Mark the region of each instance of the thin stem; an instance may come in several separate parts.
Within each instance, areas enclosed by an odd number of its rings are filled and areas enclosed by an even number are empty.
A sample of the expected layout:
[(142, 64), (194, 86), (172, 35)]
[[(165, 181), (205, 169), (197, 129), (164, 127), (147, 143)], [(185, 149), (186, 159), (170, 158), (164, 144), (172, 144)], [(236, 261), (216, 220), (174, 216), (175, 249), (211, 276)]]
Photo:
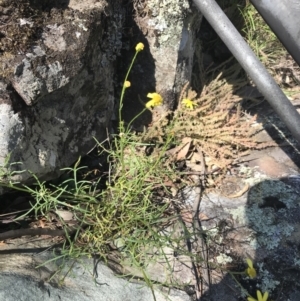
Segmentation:
[(122, 122), (122, 118), (121, 113), (123, 106), (123, 101), (125, 93), (125, 88), (126, 90), (125, 83), (127, 80), (131, 70), (134, 62), (138, 53), (138, 51), (136, 51), (136, 52), (127, 71), (122, 88), (121, 97), (120, 97), (119, 114), (119, 120), (120, 132), (123, 132), (124, 130), (124, 124)]
[(247, 296), (251, 297), (251, 296), (248, 292), (239, 282), (233, 274), (232, 272), (228, 271), (228, 272), (237, 284), (241, 289)]
[[(119, 133), (124, 135), (125, 130), (124, 127), (124, 123), (122, 119), (122, 114), (123, 102), (126, 86), (125, 88), (125, 83), (127, 80), (131, 70), (134, 62), (138, 53), (138, 51), (137, 50), (127, 71), (125, 78), (123, 83), (122, 90), (120, 98), (119, 111)], [(126, 171), (125, 170), (124, 159), (124, 144), (123, 137), (122, 135), (120, 142), (120, 159), (122, 168), (122, 172)]]
[(134, 117), (129, 123), (127, 127), (127, 130), (129, 130), (132, 123), (140, 116), (148, 109), (146, 108), (144, 108), (141, 112)]

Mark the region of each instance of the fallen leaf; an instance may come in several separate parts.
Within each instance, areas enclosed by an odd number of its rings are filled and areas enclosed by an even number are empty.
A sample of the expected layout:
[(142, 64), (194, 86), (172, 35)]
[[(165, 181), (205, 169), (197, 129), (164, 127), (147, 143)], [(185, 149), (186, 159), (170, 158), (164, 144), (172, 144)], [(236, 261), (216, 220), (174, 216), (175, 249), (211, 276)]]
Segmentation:
[(208, 220), (210, 218), (208, 216), (203, 213), (199, 213), (199, 219), (202, 221)]
[(190, 159), (191, 163), (201, 162), (202, 158), (201, 154), (200, 154), (197, 152), (193, 152), (193, 154), (192, 154)]
[(179, 146), (179, 150), (176, 157), (176, 161), (180, 161), (186, 159), (187, 154), (189, 151), (191, 145), (192, 139), (189, 137), (185, 137), (184, 139), (183, 137), (181, 144)]
[(45, 223), (41, 218), (39, 221), (39, 225), (41, 228), (45, 228)]
[(190, 161), (186, 161), (186, 166), (192, 170), (193, 171), (198, 172), (202, 172), (203, 170), (202, 165), (200, 164), (193, 163)]
[[(193, 220), (193, 213), (190, 211), (183, 211), (182, 213), (181, 211), (181, 216), (184, 221), (187, 222), (191, 223)], [(208, 216), (203, 213), (199, 213), (198, 218), (202, 221), (208, 220), (209, 219)]]

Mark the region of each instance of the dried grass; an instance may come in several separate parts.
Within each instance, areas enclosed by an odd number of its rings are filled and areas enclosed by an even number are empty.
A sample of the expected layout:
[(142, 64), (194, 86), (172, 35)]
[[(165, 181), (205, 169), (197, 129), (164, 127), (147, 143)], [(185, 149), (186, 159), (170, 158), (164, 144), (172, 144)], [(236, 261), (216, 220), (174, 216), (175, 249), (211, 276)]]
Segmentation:
[[(265, 143), (257, 141), (255, 135), (263, 128), (256, 121), (256, 116), (250, 117), (241, 110), (241, 99), (236, 92), (247, 84), (245, 77), (241, 76), (241, 67), (237, 64), (230, 64), (224, 64), (218, 76), (211, 81), (207, 80), (200, 95), (191, 89), (189, 84), (186, 84), (180, 96), (178, 108), (173, 113), (169, 112), (166, 116), (155, 123), (143, 134), (144, 141), (164, 141), (169, 134), (174, 135), (174, 139), (179, 143), (186, 137), (191, 137), (193, 140), (191, 151), (202, 152), (205, 159), (206, 171), (215, 167), (225, 169), (236, 161), (235, 160), (247, 154), (250, 149), (258, 149), (270, 146), (273, 143)], [(189, 110), (180, 103), (184, 97), (193, 100), (197, 105), (193, 110)]]

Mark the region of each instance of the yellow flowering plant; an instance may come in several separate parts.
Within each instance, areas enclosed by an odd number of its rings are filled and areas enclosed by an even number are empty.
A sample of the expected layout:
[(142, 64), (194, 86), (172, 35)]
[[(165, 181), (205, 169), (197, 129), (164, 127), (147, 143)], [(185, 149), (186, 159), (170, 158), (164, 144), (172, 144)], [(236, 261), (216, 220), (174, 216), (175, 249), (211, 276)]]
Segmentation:
[(191, 110), (195, 109), (193, 108), (197, 106), (197, 103), (189, 99), (183, 99), (182, 102), (182, 104), (184, 104), (186, 108), (190, 109)]
[(236, 278), (235, 275), (246, 275), (252, 279), (256, 278), (257, 274), (257, 273), (253, 265), (253, 261), (249, 258), (246, 258), (247, 267), (244, 271), (240, 272), (238, 272), (228, 271), (231, 276), (233, 279), (241, 289), (241, 290), (249, 296), (247, 300), (250, 301), (267, 301), (268, 296), (268, 292), (265, 292), (263, 296), (260, 291), (257, 291), (257, 298), (259, 299), (255, 299), (249, 295), (249, 293), (244, 289), (240, 283)]
[(161, 95), (157, 93), (153, 92), (155, 93), (149, 93), (148, 92), (147, 97), (151, 99), (151, 100), (147, 102), (145, 106), (146, 106), (147, 109), (161, 105), (163, 103), (163, 99)]
[(266, 292), (262, 295), (262, 294), (258, 289), (257, 292), (257, 299), (256, 299), (252, 297), (248, 297), (247, 300), (250, 301), (268, 301), (268, 298), (269, 294), (270, 293)]
[(253, 279), (254, 277), (255, 279), (257, 274), (255, 268), (253, 267), (253, 263), (251, 259), (249, 258), (247, 258), (246, 261), (248, 265), (247, 269), (245, 271), (246, 275), (247, 275), (251, 278)]
[(131, 82), (128, 79), (131, 70), (136, 58), (138, 53), (144, 49), (144, 44), (140, 42), (136, 45), (135, 50), (136, 50), (135, 54), (127, 71), (124, 81), (120, 98), (119, 113), (119, 136), (121, 139), (120, 143), (121, 147), (121, 155), (122, 169), (124, 169), (124, 162), (123, 158), (124, 152), (124, 147), (125, 143), (122, 143), (122, 139), (126, 139), (126, 135), (124, 135), (125, 132), (129, 130), (132, 123), (141, 115), (147, 110), (160, 105), (163, 103), (163, 99), (161, 95), (155, 92), (146, 94), (148, 95), (146, 96), (152, 100), (148, 101), (145, 105), (145, 108), (130, 121), (126, 127), (125, 129), (124, 124), (122, 120), (122, 115), (123, 101), (125, 93), (126, 88), (128, 88), (131, 86)]
[(127, 81), (124, 82), (124, 86), (125, 88), (129, 88), (131, 86), (131, 82), (127, 80)]
[(137, 44), (135, 48), (137, 52), (142, 51), (144, 48), (144, 44), (140, 42), (140, 43)]
[[(131, 84), (129, 80), (128, 82), (128, 77), (138, 53), (144, 49), (144, 44), (140, 42), (140, 43), (137, 44), (135, 48), (136, 52), (127, 71), (124, 81), (120, 98), (119, 115), (120, 126), (122, 126), (121, 119), (122, 121), (121, 111), (122, 111), (124, 95), (125, 95), (125, 89), (131, 86)], [(120, 129), (120, 133), (121, 132), (125, 129)]]
[[(125, 93), (125, 89), (131, 86), (131, 82), (128, 79), (128, 77), (138, 53), (144, 49), (144, 44), (140, 42), (136, 45), (135, 49), (136, 51), (131, 63), (129, 67), (126, 75), (124, 81), (120, 99), (119, 113), (120, 129), (121, 134), (125, 130), (121, 121), (122, 119), (121, 113), (123, 105), (123, 101)], [(150, 109), (157, 106), (161, 105), (163, 103), (163, 99), (161, 95), (155, 92), (151, 93), (147, 93), (147, 97), (151, 99), (151, 100), (146, 103), (145, 106), (144, 110), (143, 110), (137, 115), (132, 119), (128, 125), (128, 129), (133, 122), (136, 118), (137, 118), (143, 113), (144, 113), (146, 109)]]

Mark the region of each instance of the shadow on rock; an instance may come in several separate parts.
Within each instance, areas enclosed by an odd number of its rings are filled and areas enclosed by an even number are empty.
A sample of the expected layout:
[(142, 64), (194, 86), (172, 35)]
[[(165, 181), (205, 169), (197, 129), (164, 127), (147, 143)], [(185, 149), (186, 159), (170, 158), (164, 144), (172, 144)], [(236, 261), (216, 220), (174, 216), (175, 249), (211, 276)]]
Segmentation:
[[(209, 194), (203, 197), (200, 210), (209, 218), (201, 224), (207, 232), (209, 253), (209, 257), (215, 265), (222, 268), (211, 269), (211, 276), (212, 282), (209, 290), (199, 299), (203, 301), (209, 300), (218, 301), (236, 301), (247, 300), (247, 295), (242, 296), (241, 288), (237, 282), (248, 291), (251, 296), (256, 297), (256, 290), (269, 293), (271, 300), (284, 301), (288, 300), (293, 301), (299, 300), (300, 292), (299, 279), (300, 271), (300, 175), (283, 178), (279, 180), (266, 179), (253, 185), (247, 194), (237, 199), (231, 199), (215, 194)], [(254, 280), (244, 275), (233, 275), (225, 271), (242, 272), (246, 269), (245, 259), (251, 257), (258, 275)]]

